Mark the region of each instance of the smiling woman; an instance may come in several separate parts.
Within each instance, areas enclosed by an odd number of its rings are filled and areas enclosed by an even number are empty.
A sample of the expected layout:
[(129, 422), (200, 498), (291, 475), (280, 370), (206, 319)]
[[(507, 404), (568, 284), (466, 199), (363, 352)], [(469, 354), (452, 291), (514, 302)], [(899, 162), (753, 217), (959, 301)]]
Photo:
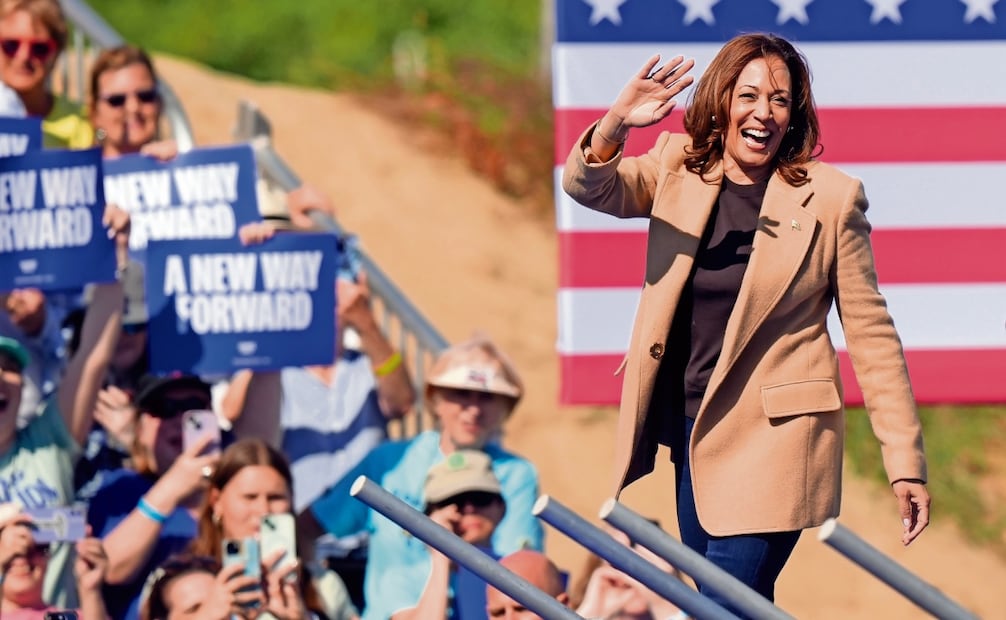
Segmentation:
[(86, 148), (92, 145), (94, 135), (90, 124), (79, 107), (60, 96), (54, 95), (49, 88), (49, 79), (59, 54), (63, 51), (67, 38), (68, 28), (58, 0), (0, 0), (0, 78), (16, 92), (29, 115), (43, 118), (42, 128), (45, 147), (54, 148)]

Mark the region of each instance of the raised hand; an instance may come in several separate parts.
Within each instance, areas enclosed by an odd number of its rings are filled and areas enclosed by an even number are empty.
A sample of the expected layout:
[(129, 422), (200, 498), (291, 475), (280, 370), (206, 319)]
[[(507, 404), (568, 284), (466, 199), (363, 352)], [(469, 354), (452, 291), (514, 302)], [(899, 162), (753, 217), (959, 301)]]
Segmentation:
[(666, 118), (677, 104), (675, 97), (693, 82), (694, 78), (687, 73), (694, 67), (694, 60), (677, 56), (658, 68), (660, 58), (659, 54), (650, 58), (623, 88), (608, 113), (618, 125), (606, 121), (604, 136), (622, 141), (628, 128), (650, 126)]

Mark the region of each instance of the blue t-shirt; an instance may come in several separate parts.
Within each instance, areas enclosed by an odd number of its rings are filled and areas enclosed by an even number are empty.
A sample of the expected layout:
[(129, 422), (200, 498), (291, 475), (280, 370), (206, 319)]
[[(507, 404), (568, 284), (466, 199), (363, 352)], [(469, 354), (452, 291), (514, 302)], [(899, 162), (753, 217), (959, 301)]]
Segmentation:
[[(420, 593), (430, 572), (429, 554), (426, 545), (393, 522), (349, 495), (349, 489), (358, 476), (364, 475), (416, 509), (421, 511), (424, 505), (423, 488), (428, 469), (445, 458), (440, 449), (440, 433), (427, 430), (409, 441), (385, 443), (377, 447), (340, 481), (311, 505), (310, 510), (326, 531), (338, 537), (350, 536), (363, 531), (369, 532), (368, 557), (364, 581), (365, 606), (363, 620), (385, 620), (394, 612), (415, 606), (418, 596), (394, 585), (403, 582), (419, 583)], [(507, 509), (492, 538), (493, 550), (501, 556), (525, 548), (542, 550), (544, 533), (541, 524), (530, 511), (538, 496), (538, 474), (531, 463), (494, 445), (483, 448), (492, 460), (494, 472), (500, 482)]]
[[(103, 591), (108, 613), (113, 620), (138, 619), (139, 600), (147, 575), (173, 554), (183, 551), (197, 535), (197, 522), (185, 508), (176, 508), (168, 517), (162, 527), (160, 536), (147, 563), (132, 582), (114, 585), (106, 584)], [(96, 492), (89, 505), (88, 521), (95, 536), (105, 538), (136, 506), (139, 500), (153, 485), (155, 480), (125, 468), (104, 476), (101, 488)]]
[[(486, 582), (480, 577), (463, 566), (458, 566), (457, 570), (452, 574), (451, 585), (452, 592), (451, 619), (456, 620), (481, 620), (487, 617)], [(497, 561), (501, 557), (490, 549), (480, 549)]]

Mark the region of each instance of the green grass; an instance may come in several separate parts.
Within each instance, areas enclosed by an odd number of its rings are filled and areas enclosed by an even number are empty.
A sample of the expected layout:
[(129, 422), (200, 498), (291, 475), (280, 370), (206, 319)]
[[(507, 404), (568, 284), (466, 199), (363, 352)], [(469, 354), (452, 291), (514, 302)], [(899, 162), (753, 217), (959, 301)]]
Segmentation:
[[(1006, 491), (1006, 474), (1001, 463), (990, 463), (989, 455), (1002, 453), (1006, 446), (1006, 407), (922, 407), (920, 416), (923, 426), (929, 473), (929, 490), (933, 499), (933, 518), (937, 520), (952, 519), (973, 543), (993, 548), (1006, 558), (1006, 502), (1001, 501)], [(888, 483), (884, 472), (878, 443), (872, 433), (868, 417), (863, 409), (853, 409), (848, 412), (847, 425), (846, 453), (853, 471), (886, 487)]]

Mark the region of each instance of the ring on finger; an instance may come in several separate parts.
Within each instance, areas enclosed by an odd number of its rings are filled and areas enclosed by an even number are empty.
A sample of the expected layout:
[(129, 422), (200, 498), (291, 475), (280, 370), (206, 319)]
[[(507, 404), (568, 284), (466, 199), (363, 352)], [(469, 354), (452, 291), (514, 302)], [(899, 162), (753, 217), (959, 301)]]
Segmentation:
[(203, 466), (201, 471), (203, 478), (209, 479), (213, 473), (213, 467), (210, 465)]

